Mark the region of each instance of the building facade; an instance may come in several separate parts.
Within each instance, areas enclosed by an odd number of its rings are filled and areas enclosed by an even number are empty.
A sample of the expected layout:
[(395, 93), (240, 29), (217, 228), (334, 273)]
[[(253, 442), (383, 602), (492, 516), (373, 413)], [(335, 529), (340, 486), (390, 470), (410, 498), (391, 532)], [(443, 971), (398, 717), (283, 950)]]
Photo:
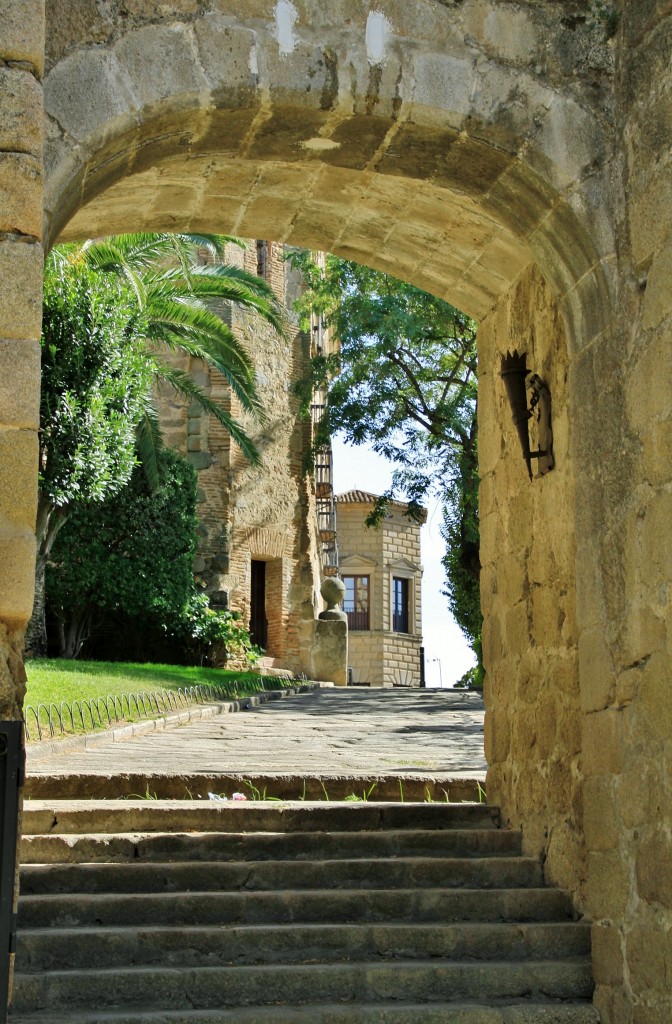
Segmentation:
[(361, 490), (352, 490), (336, 496), (340, 575), (347, 589), (343, 606), (348, 616), (349, 638), (348, 660), (350, 681), (354, 684), (384, 687), (403, 686), (420, 686), (424, 675), (421, 668), (422, 646), (420, 524), (405, 516), (406, 506), (399, 502), (389, 502), (385, 516), (378, 527), (368, 528), (364, 522), (373, 509), (378, 496)]
[(282, 338), (257, 315), (225, 304), (215, 307), (247, 349), (257, 370), (258, 390), (268, 419), (261, 425), (242, 412), (222, 374), (195, 358), (175, 357), (181, 368), (188, 370), (206, 394), (242, 422), (262, 454), (261, 466), (252, 466), (220, 423), (168, 389), (160, 395), (160, 416), (166, 442), (189, 459), (198, 472), (198, 548), (193, 570), (214, 607), (239, 611), (255, 642), (265, 650), (268, 664), (300, 673), (309, 673), (308, 655), (315, 616), (321, 607), (319, 543), (314, 481), (306, 466), (311, 442), (311, 423), (302, 413), (294, 385), (306, 374), (311, 342), (292, 320), (290, 310), (301, 282), (284, 259), (284, 246), (270, 242), (250, 240), (244, 250), (233, 244), (227, 248), (226, 260), (267, 279), (289, 312), (286, 338)]

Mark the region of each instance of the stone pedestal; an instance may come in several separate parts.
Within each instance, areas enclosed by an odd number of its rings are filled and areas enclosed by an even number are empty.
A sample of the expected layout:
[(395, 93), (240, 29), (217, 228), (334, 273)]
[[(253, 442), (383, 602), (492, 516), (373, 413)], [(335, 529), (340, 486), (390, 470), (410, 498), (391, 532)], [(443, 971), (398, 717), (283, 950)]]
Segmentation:
[(313, 679), (319, 681), (331, 681), (337, 686), (347, 686), (348, 627), (346, 621), (338, 619), (317, 619), (314, 624), (314, 631), (310, 654), (310, 674)]

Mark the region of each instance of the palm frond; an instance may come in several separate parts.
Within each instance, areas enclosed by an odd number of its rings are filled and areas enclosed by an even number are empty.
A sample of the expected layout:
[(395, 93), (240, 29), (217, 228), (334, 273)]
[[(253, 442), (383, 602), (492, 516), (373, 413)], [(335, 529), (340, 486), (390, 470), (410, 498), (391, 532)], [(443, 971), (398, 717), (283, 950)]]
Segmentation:
[(185, 298), (192, 295), (204, 301), (213, 300), (232, 303), (240, 308), (258, 313), (283, 339), (287, 336), (289, 320), (287, 314), (267, 282), (236, 267), (227, 265), (193, 267), (187, 274), (179, 267), (170, 267), (145, 274), (145, 282), (147, 289), (167, 297), (172, 290), (174, 297)]
[(173, 243), (171, 234), (141, 233), (119, 235), (107, 238), (89, 240), (81, 246), (81, 256), (82, 260), (102, 271), (120, 272), (125, 264), (139, 270), (150, 269), (173, 252)]
[(262, 278), (229, 264), (220, 264), (199, 267), (192, 280), (194, 294), (200, 297), (213, 297), (233, 302), (240, 307), (256, 311), (268, 322), (272, 325), (281, 337), (286, 338), (288, 331), (289, 319), (286, 311), (278, 299), (270, 285)]
[(254, 442), (239, 423), (225, 410), (209, 399), (188, 373), (167, 365), (160, 360), (155, 359), (157, 377), (170, 385), (180, 394), (198, 403), (205, 412), (212, 416), (226, 428), (242, 452), (254, 466), (261, 465), (261, 456)]
[(104, 273), (113, 273), (125, 278), (135, 294), (142, 309), (146, 306), (146, 291), (142, 271), (142, 265), (137, 265), (127, 259), (122, 248), (119, 247), (119, 238), (97, 240), (84, 243), (77, 253), (71, 254), (74, 262), (80, 261), (92, 270)]
[(217, 350), (217, 340), (196, 336), (187, 328), (182, 328), (178, 325), (174, 325), (158, 331), (154, 340), (172, 350), (185, 352), (195, 358), (201, 359), (222, 375), (238, 398), (245, 410), (260, 418), (261, 406), (257, 391), (256, 379), (253, 372), (244, 366), (237, 365), (233, 359), (225, 352), (223, 357)]
[(161, 457), (164, 447), (160, 424), (156, 410), (152, 405), (148, 405), (145, 409), (142, 417), (136, 427), (136, 445), (143, 472), (150, 491), (156, 491), (160, 487), (161, 481), (160, 467)]
[(145, 325), (144, 336), (154, 342), (162, 342), (172, 349), (181, 349), (213, 366), (224, 376), (246, 409), (256, 414), (260, 407), (256, 389), (256, 383), (252, 361), (229, 327), (213, 312), (198, 302), (174, 301), (169, 298), (159, 302), (155, 294), (152, 302), (153, 310)]
[[(287, 335), (287, 317), (272, 289), (265, 280), (240, 268), (223, 262), (227, 245), (235, 244), (245, 248), (244, 242), (227, 235), (202, 233), (160, 234), (142, 232), (94, 240), (67, 247), (53, 259), (71, 262), (79, 261), (93, 271), (114, 274), (126, 279), (136, 296), (142, 313), (133, 327), (137, 337), (153, 344), (160, 343), (200, 359), (221, 373), (245, 410), (264, 423), (265, 417), (258, 393), (252, 360), (232, 330), (212, 308), (212, 302), (226, 302), (259, 315), (283, 337)], [(259, 460), (257, 449), (240, 425), (204, 394), (187, 373), (162, 364), (153, 356), (159, 375), (179, 391), (196, 401), (228, 429), (244, 453), (256, 464)], [(152, 410), (140, 426), (138, 442), (150, 484), (158, 479), (159, 425)], [(203, 249), (220, 263), (201, 267), (197, 261)]]

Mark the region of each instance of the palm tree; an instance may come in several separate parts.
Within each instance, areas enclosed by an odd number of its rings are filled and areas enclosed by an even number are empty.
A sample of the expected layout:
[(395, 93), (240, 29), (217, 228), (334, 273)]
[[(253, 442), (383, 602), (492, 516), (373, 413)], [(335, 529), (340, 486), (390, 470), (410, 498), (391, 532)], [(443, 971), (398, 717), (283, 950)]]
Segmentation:
[[(177, 392), (194, 401), (226, 427), (244, 454), (256, 465), (261, 460), (256, 447), (243, 428), (228, 412), (209, 400), (190, 375), (171, 366), (160, 357), (161, 345), (200, 358), (222, 374), (239, 400), (242, 409), (263, 423), (265, 417), (258, 396), (252, 362), (230, 328), (208, 305), (214, 301), (226, 302), (256, 313), (273, 326), (282, 337), (285, 331), (285, 313), (265, 279), (223, 261), (227, 244), (244, 245), (240, 240), (225, 235), (203, 234), (160, 234), (138, 233), (87, 241), (81, 246), (65, 246), (54, 250), (56, 258), (84, 265), (95, 271), (123, 276), (129, 283), (145, 316), (144, 339), (152, 355), (157, 379), (172, 386)], [(139, 427), (140, 456), (151, 479), (156, 461), (152, 449), (157, 440), (156, 420), (150, 406)], [(204, 265), (201, 260), (202, 253), (215, 262)]]
[[(230, 328), (211, 308), (211, 303), (224, 301), (258, 314), (283, 336), (285, 328), (283, 309), (266, 281), (224, 261), (226, 244), (241, 242), (222, 235), (131, 234), (55, 247), (46, 260), (40, 450), (40, 484), (38, 497), (36, 603), (28, 634), (32, 651), (45, 649), (43, 583), (45, 565), (54, 540), (76, 501), (106, 499), (127, 483), (138, 453), (150, 485), (159, 485), (161, 438), (150, 381), (167, 383), (224, 425), (245, 455), (256, 465), (260, 460), (259, 451), (240, 423), (205, 394), (189, 374), (169, 364), (164, 357), (166, 350), (180, 351), (203, 360), (224, 375), (243, 411), (264, 422), (252, 361)], [(202, 253), (216, 261), (203, 265)]]

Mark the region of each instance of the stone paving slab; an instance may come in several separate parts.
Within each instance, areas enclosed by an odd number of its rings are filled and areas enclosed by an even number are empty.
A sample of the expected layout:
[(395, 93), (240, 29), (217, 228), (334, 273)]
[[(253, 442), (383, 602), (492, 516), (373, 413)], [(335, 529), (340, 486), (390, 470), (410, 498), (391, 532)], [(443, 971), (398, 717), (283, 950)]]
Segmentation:
[(94, 747), (58, 751), (52, 743), (47, 754), (32, 744), (27, 756), (30, 777), (79, 774), (108, 776), (123, 773), (141, 773), (157, 775), (214, 774), (260, 775), (264, 774), (346, 776), (446, 774), (474, 777), (486, 771), (483, 749), (483, 703), (479, 694), (448, 690), (390, 690), (351, 688), (318, 690), (229, 714), (181, 725), (175, 728), (108, 742), (99, 738)]

